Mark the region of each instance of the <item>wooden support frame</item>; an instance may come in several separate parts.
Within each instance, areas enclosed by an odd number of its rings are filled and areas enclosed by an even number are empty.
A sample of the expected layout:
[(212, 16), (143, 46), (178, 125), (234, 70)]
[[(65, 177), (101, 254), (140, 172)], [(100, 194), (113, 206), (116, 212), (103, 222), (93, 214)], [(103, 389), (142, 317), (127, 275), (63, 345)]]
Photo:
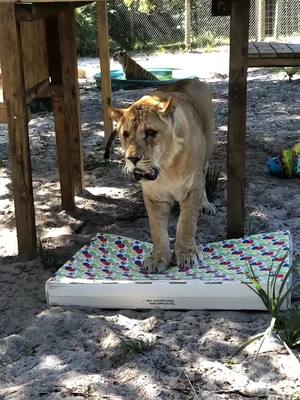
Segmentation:
[(31, 169), (28, 129), (28, 119), (25, 92), (25, 86), (23, 69), (22, 48), (19, 22), (16, 21), (15, 8), (15, 4), (11, 3), (2, 3), (0, 9), (0, 35), (1, 39), (0, 44), (1, 64), (5, 97), (5, 101), (9, 130), (10, 158), (15, 208), (15, 213), (19, 253), (20, 257), (24, 259), (33, 259), (36, 254), (37, 247), (34, 206)]
[(63, 12), (74, 9), (75, 7), (79, 7), (87, 4), (90, 2), (63, 2), (53, 3), (45, 2), (47, 3), (19, 4), (21, 3), (16, 4), (16, 17), (18, 21), (33, 21), (38, 19), (42, 19), (51, 17)]
[(110, 68), (110, 62), (108, 42), (108, 29), (107, 10), (106, 1), (101, 1), (96, 4), (97, 9), (98, 25), (98, 31), (99, 53), (100, 58), (101, 78), (102, 103), (103, 109), (104, 128), (105, 136), (105, 145), (107, 142), (112, 132), (112, 120), (109, 113), (109, 108), (111, 105), (111, 91)]
[(6, 107), (4, 103), (0, 102), (0, 123), (7, 123), (7, 116)]
[(247, 91), (247, 71), (248, 49), (249, 21), (250, 0), (231, 0), (230, 52), (229, 83), (228, 129), (227, 171), (228, 174), (227, 193), (227, 233), (229, 238), (242, 237), (244, 234), (244, 223), (245, 215), (244, 206), (245, 184), (246, 134), (246, 113)]
[(266, 1), (264, 0), (258, 0), (257, 16), (258, 30), (258, 41), (261, 41), (265, 39), (266, 33)]
[[(52, 100), (55, 125), (57, 151), (59, 171), (60, 181), (62, 208), (68, 211), (72, 211), (75, 209), (73, 172), (72, 168), (71, 143), (70, 136), (65, 121), (65, 108), (64, 95), (54, 93)], [(49, 68), (49, 71), (51, 79), (51, 85), (55, 85), (63, 88), (62, 81), (61, 52), (59, 38), (59, 32), (58, 17), (54, 16), (46, 19), (47, 44)]]
[(68, 133), (71, 139), (71, 145), (73, 169), (73, 175), (74, 189), (76, 194), (82, 193), (84, 189), (84, 181), (83, 158), (81, 142), (81, 130), (80, 109), (79, 98), (78, 75), (77, 58), (74, 8), (58, 15), (58, 20), (59, 36), (61, 60), (62, 79), (64, 94), (64, 104), (65, 122)]

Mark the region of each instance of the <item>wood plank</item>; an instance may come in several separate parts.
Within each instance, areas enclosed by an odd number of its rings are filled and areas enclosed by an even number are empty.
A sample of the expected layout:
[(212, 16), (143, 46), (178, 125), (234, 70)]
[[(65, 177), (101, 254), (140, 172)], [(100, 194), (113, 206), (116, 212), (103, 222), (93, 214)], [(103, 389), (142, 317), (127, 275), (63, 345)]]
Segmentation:
[(282, 43), (270, 42), (270, 44), (275, 51), (277, 55), (277, 57), (285, 57), (285, 58), (289, 57), (293, 57), (295, 56), (294, 53), (286, 44)]
[(248, 47), (248, 57), (257, 58), (259, 57), (259, 53), (253, 42), (249, 42)]
[(30, 89), (44, 80), (48, 79), (49, 75), (46, 47), (45, 46), (46, 35), (44, 21), (39, 20), (32, 22), (24, 22), (20, 23), (21, 29), (22, 44), (25, 82), (26, 89)]
[(57, 15), (57, 14), (74, 8), (75, 7), (79, 7), (88, 4), (89, 2), (57, 2), (53, 3), (42, 3), (26, 4), (22, 4), (18, 3), (16, 6), (16, 14), (18, 21), (33, 21), (38, 19), (42, 19)]
[[(25, 3), (46, 3), (48, 4), (53, 2), (53, 0), (15, 0), (5, 0), (5, 2), (12, 3), (16, 3), (20, 4)], [(70, 2), (79, 3), (90, 3), (94, 1), (88, 0), (90, 1), (76, 0), (69, 0), (71, 1)], [(55, 0), (55, 2), (61, 3), (68, 2), (69, 2), (69, 1), (63, 0)], [(98, 2), (105, 2), (108, 0), (95, 0)], [(2, 3), (2, 0), (1, 1)]]
[(288, 43), (287, 46), (294, 52), (295, 56), (296, 57), (300, 57), (300, 44), (294, 44)]
[(56, 140), (58, 164), (59, 168), (60, 183), (62, 203), (62, 209), (69, 211), (75, 211), (74, 184), (72, 184), (74, 171), (73, 170), (72, 158), (71, 143), (71, 138), (68, 132), (65, 127), (65, 103), (63, 97), (53, 97), (52, 102), (53, 111), (55, 116), (55, 126)]
[(243, 1), (237, 0), (232, 0), (231, 9), (230, 40), (230, 57), (229, 80), (228, 128), (228, 137), (227, 170), (228, 175), (227, 192), (227, 233), (230, 238), (244, 236), (244, 226), (245, 212), (244, 207), (245, 185), (245, 178), (246, 172), (245, 168), (246, 148), (246, 111), (247, 89), (247, 70), (248, 50), (249, 18), (250, 0)]
[[(55, 124), (56, 141), (58, 161), (62, 207), (64, 210), (71, 211), (75, 209), (74, 193), (73, 170), (71, 147), (71, 137), (65, 121), (65, 117), (64, 96), (53, 96), (53, 109)], [(57, 85), (62, 86), (62, 77), (61, 58), (59, 38), (58, 18), (55, 16), (46, 19), (47, 43), (47, 48), (49, 64), (49, 69), (52, 85)]]
[(59, 31), (62, 72), (62, 80), (64, 91), (65, 107), (64, 107), (67, 130), (71, 139), (71, 145), (73, 168), (74, 185), (75, 193), (81, 194), (85, 186), (84, 185), (83, 157), (81, 143), (81, 132), (80, 111), (79, 96), (78, 79), (77, 56), (76, 42), (75, 25), (75, 16), (73, 9), (58, 15)]
[(15, 19), (15, 5), (6, 3), (1, 5), (0, 10), (0, 47), (2, 74), (7, 112), (8, 126), (10, 149), (10, 160), (15, 208), (15, 213), (19, 253), (20, 257), (27, 260), (35, 257), (37, 248), (34, 205), (33, 196), (30, 154), (28, 130), (28, 119), (25, 95), (25, 84), (23, 72), (22, 51), (22, 47), (20, 33), (20, 28)]
[(46, 18), (67, 10), (73, 7), (73, 3), (62, 3), (48, 3), (26, 4), (16, 4), (16, 15), (18, 21), (34, 21), (34, 20)]
[(105, 142), (104, 144), (106, 144), (112, 132), (112, 120), (110, 116), (109, 109), (111, 105), (111, 91), (110, 68), (110, 62), (108, 40), (108, 30), (107, 9), (106, 2), (97, 2), (97, 17), (99, 49), (100, 60), (101, 76), (101, 88), (102, 96), (103, 116), (104, 120)]
[(269, 43), (263, 42), (254, 42), (255, 44), (255, 46), (260, 54), (261, 57), (268, 57), (268, 58), (277, 56), (275, 51)]
[(2, 103), (4, 102), (0, 103), (0, 123), (7, 123), (7, 116), (6, 107), (4, 103)]
[(266, 29), (265, 23), (266, 21), (266, 1), (264, 0), (258, 0), (257, 19), (258, 17), (258, 41), (261, 41), (265, 39)]
[(296, 57), (292, 58), (291, 57), (285, 58), (274, 58), (270, 57), (272, 58), (249, 58), (248, 61), (248, 67), (273, 67), (277, 66), (279, 67), (300, 66), (300, 57)]
[(185, 51), (190, 51), (191, 47), (191, 31), (192, 33), (191, 21), (192, 17), (191, 16), (191, 0), (185, 0), (184, 22), (184, 24), (185, 40), (184, 38), (185, 46)]

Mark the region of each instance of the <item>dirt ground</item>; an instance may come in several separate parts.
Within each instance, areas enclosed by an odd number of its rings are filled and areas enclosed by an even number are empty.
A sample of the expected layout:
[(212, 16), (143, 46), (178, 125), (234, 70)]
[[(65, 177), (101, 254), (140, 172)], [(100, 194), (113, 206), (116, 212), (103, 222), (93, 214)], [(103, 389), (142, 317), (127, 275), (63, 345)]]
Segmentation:
[[(264, 330), (270, 322), (269, 314), (263, 312), (179, 311), (150, 310), (146, 311), (80, 309), (61, 307), (47, 308), (44, 289), (45, 282), (65, 261), (97, 232), (110, 232), (150, 241), (149, 227), (139, 185), (132, 179), (122, 175), (120, 149), (118, 143), (111, 162), (103, 162), (103, 121), (101, 111), (101, 92), (96, 88), (92, 77), (98, 68), (96, 60), (80, 60), (80, 67), (87, 71), (87, 79), (80, 79), (81, 107), (85, 169), (86, 191), (76, 198), (77, 210), (70, 215), (61, 210), (56, 154), (53, 115), (46, 112), (35, 114), (30, 122), (30, 140), (37, 228), (44, 249), (40, 258), (29, 263), (18, 262), (14, 223), (14, 211), (9, 167), (7, 127), (0, 124), (0, 273), (0, 400), (44, 399), (49, 400), (143, 399), (147, 400), (192, 399), (300, 399), (300, 365), (274, 340), (266, 345), (255, 360), (256, 343), (232, 357), (244, 340)], [(249, 71), (248, 88), (247, 143), (247, 181), (246, 196), (248, 233), (268, 232), (288, 228), (292, 234), (295, 249), (296, 281), (300, 270), (300, 188), (298, 179), (285, 180), (268, 176), (265, 163), (268, 158), (300, 141), (300, 76), (296, 74), (290, 83), (283, 73), (265, 69), (253, 69)], [(228, 52), (223, 51), (219, 53), (162, 56), (138, 59), (146, 65), (173, 66), (195, 68), (192, 72), (210, 84), (214, 90), (215, 119), (217, 147), (210, 163), (222, 169), (216, 200), (217, 214), (213, 216), (200, 215), (197, 237), (199, 243), (221, 240), (226, 236), (226, 152), (228, 73)], [(113, 105), (125, 107), (148, 91), (142, 90), (113, 92)], [(174, 238), (177, 212), (174, 208), (170, 224), (170, 237)], [(128, 347), (128, 339), (140, 339), (144, 347), (132, 349)], [(293, 304), (299, 303), (300, 291), (293, 293)]]

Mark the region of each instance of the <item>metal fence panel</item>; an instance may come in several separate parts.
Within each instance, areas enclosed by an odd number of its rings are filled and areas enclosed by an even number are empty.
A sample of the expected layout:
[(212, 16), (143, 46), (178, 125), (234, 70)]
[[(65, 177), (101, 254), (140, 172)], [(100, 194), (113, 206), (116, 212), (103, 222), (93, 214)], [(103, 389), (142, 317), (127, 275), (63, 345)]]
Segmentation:
[[(163, 0), (134, 0), (128, 8), (123, 0), (109, 0), (108, 5), (108, 15), (111, 53), (121, 48), (133, 52), (168, 51), (186, 50), (187, 43), (185, 9), (186, 2), (190, 1), (190, 35), (188, 45), (192, 48), (211, 48), (228, 44), (230, 24), (229, 17), (225, 16), (215, 17), (211, 15), (211, 0), (172, 0), (167, 2)], [(300, 0), (251, 0), (249, 34), (250, 40), (281, 39), (300, 37)], [(97, 55), (97, 38), (95, 5), (91, 4), (77, 9), (77, 32), (79, 56), (92, 56)]]

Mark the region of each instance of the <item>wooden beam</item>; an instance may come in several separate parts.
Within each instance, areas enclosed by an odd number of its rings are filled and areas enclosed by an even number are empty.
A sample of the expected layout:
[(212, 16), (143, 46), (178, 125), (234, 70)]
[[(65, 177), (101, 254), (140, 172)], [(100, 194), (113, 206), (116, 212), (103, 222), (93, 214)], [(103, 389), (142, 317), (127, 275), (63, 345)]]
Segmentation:
[(190, 51), (191, 47), (191, 0), (185, 0), (185, 5), (184, 20), (185, 40), (185, 49), (186, 51)]
[(53, 16), (70, 9), (73, 9), (74, 5), (70, 2), (66, 2), (62, 3), (47, 3), (25, 4), (16, 4), (16, 16), (18, 21), (34, 21), (34, 20), (47, 18)]
[(229, 80), (228, 130), (227, 170), (228, 174), (227, 193), (227, 210), (228, 238), (239, 237), (244, 236), (244, 219), (245, 215), (244, 210), (245, 174), (246, 142), (246, 110), (247, 88), (247, 71), (248, 49), (249, 18), (250, 0), (241, 1), (239, 0), (232, 0), (231, 9), (230, 36), (230, 57)]
[(106, 2), (97, 2), (97, 12), (98, 22), (97, 20), (98, 28), (99, 54), (100, 56), (101, 80), (102, 101), (103, 111), (104, 124), (105, 138), (105, 145), (107, 142), (111, 134), (112, 130), (112, 121), (109, 112), (109, 108), (111, 105), (111, 91), (110, 68), (110, 62), (108, 40), (108, 30), (107, 9)]
[(298, 58), (289, 58), (291, 57), (286, 58), (282, 57), (274, 58), (252, 58), (252, 57), (248, 59), (248, 67), (293, 67), (300, 67), (300, 57)]
[(75, 193), (81, 194), (85, 186), (84, 185), (83, 157), (81, 143), (81, 129), (80, 112), (79, 95), (78, 78), (77, 55), (76, 43), (75, 22), (75, 17), (74, 10), (69, 10), (69, 11), (59, 14), (58, 19), (59, 35), (61, 56), (62, 74), (62, 79), (64, 94), (65, 106), (64, 104), (65, 120), (68, 133), (71, 139), (71, 146), (73, 167), (74, 187)]
[(0, 43), (1, 65), (7, 115), (10, 149), (10, 160), (15, 208), (15, 213), (18, 243), (19, 254), (22, 259), (33, 259), (36, 255), (37, 246), (35, 220), (30, 154), (28, 131), (28, 119), (25, 94), (25, 85), (23, 71), (23, 63), (20, 30), (20, 25), (16, 22), (15, 7), (14, 3), (2, 3), (0, 9), (0, 35), (1, 39)]
[(0, 103), (0, 123), (7, 123), (7, 116), (6, 107), (4, 103)]
[[(68, 211), (73, 211), (75, 208), (74, 194), (73, 171), (71, 144), (71, 140), (68, 128), (65, 119), (65, 105), (64, 96), (58, 95), (53, 97), (53, 109), (55, 125), (56, 141), (61, 194), (62, 208)], [(62, 86), (61, 49), (60, 51), (59, 35), (58, 20), (57, 16), (46, 18), (47, 46), (49, 67), (49, 71), (51, 78), (51, 85)]]
[(257, 13), (258, 21), (258, 41), (264, 40), (266, 35), (266, 4), (265, 0), (258, 0), (258, 9)]

